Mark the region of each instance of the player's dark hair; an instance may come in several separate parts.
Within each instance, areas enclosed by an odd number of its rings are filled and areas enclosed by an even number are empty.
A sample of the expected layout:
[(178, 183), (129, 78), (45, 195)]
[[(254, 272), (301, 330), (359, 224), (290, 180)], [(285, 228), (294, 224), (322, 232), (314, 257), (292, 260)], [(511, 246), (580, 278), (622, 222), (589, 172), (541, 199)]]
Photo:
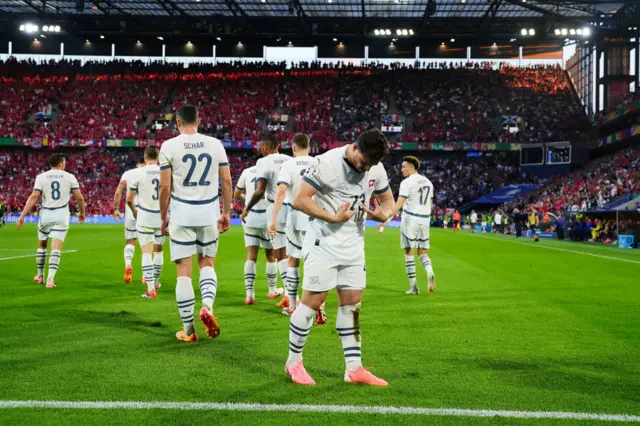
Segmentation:
[(177, 119), (181, 121), (183, 125), (195, 125), (198, 121), (199, 115), (197, 107), (193, 105), (185, 105), (180, 107), (176, 113)]
[(157, 148), (154, 146), (150, 146), (145, 149), (144, 154), (148, 159), (152, 160), (156, 160), (158, 157), (159, 152)]
[(382, 132), (379, 129), (375, 128), (366, 131), (359, 135), (355, 143), (358, 151), (360, 152), (374, 165), (378, 164), (383, 158), (389, 154), (389, 146), (388, 141)]
[(51, 167), (57, 167), (62, 164), (62, 163), (64, 160), (64, 158), (62, 154), (53, 154), (50, 156), (49, 163)]
[(265, 134), (261, 139), (261, 144), (266, 145), (268, 149), (271, 153), (272, 152), (277, 150), (279, 145), (277, 140), (274, 134)]
[(292, 144), (301, 149), (307, 149), (309, 148), (310, 140), (309, 136), (303, 133), (299, 133), (294, 136), (292, 140)]
[(410, 164), (414, 167), (416, 171), (419, 170), (420, 166), (420, 162), (419, 159), (414, 156), (405, 156), (402, 161)]

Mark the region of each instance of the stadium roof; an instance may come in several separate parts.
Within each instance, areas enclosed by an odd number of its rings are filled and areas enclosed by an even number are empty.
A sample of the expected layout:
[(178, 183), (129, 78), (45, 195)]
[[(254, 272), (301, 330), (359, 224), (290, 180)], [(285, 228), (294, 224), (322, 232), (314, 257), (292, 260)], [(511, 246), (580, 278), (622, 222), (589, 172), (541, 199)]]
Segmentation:
[[(0, 18), (7, 20), (25, 18), (53, 18), (74, 22), (93, 20), (92, 28), (103, 32), (102, 23), (117, 17), (120, 22), (165, 22), (168, 30), (174, 23), (203, 21), (211, 25), (233, 24), (232, 27), (210, 29), (209, 34), (233, 33), (238, 26), (244, 26), (244, 33), (252, 32), (257, 35), (269, 32), (273, 34), (282, 33), (300, 34), (310, 39), (314, 36), (352, 35), (372, 36), (374, 29), (387, 24), (391, 26), (401, 24), (414, 29), (416, 38), (434, 38), (444, 35), (475, 36), (482, 34), (511, 35), (518, 31), (518, 26), (543, 26), (548, 30), (553, 24), (572, 23), (577, 25), (605, 21), (605, 27), (625, 26), (629, 22), (638, 22), (640, 7), (638, 0), (381, 0), (97, 0), (85, 0), (82, 9), (78, 8), (75, 0), (0, 0)], [(342, 23), (342, 29), (334, 28)], [(9, 24), (6, 32), (12, 31)]]

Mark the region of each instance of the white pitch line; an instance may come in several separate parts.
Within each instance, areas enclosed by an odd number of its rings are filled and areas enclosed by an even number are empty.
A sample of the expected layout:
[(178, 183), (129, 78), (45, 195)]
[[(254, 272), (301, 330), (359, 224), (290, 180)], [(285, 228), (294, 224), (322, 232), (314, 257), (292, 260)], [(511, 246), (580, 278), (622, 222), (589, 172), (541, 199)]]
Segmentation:
[[(0, 261), (10, 260), (17, 259), (25, 258), (36, 257), (35, 253), (30, 255), (17, 256), (1, 258), (0, 257)], [(78, 250), (66, 250), (68, 251), (64, 251), (60, 252), (63, 254), (72, 253), (78, 252)]]
[(0, 409), (25, 408), (74, 409), (155, 409), (212, 411), (210, 410), (264, 412), (316, 412), (397, 415), (445, 416), (462, 417), (495, 417), (533, 419), (562, 419), (630, 422), (640, 422), (640, 415), (539, 411), (489, 410), (431, 408), (419, 408), (384, 406), (317, 405), (297, 404), (224, 403), (202, 402), (154, 402), (132, 401), (82, 401), (28, 400), (22, 401), (0, 400)]
[(551, 247), (546, 245), (541, 244), (541, 245), (523, 242), (515, 240), (510, 240), (502, 237), (494, 238), (481, 235), (477, 235), (473, 237), (477, 237), (495, 241), (499, 241), (518, 244), (523, 245), (530, 247), (541, 248), (565, 252), (590, 256), (606, 259), (614, 260), (631, 263), (640, 264), (640, 261), (609, 256), (586, 252), (573, 250), (564, 249), (555, 247)]

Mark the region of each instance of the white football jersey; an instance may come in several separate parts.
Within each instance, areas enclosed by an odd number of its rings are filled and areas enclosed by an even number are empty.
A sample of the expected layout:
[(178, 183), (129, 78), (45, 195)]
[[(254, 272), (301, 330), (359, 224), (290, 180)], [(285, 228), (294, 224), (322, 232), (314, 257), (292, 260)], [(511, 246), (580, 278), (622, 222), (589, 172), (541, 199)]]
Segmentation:
[(224, 147), (218, 139), (197, 133), (193, 135), (180, 135), (163, 143), (160, 152), (160, 170), (172, 169), (172, 191), (170, 204), (171, 212), (171, 222), (178, 226), (193, 227), (198, 227), (214, 225), (220, 215), (219, 188), (219, 167), (228, 165), (228, 160)]
[[(236, 188), (245, 191), (245, 203), (251, 199), (256, 189), (256, 166), (252, 166), (242, 171), (238, 180)], [(267, 208), (267, 201), (263, 198), (252, 208), (246, 219), (247, 226), (253, 228), (267, 228), (267, 218), (266, 214)]]
[[(120, 181), (120, 185), (124, 184), (125, 188), (124, 189), (125, 198), (127, 192), (131, 187), (133, 181), (136, 180), (138, 171), (141, 169), (136, 167), (135, 169), (131, 169), (124, 172), (122, 176)], [(125, 202), (125, 222), (135, 221), (133, 214), (128, 206)], [(138, 203), (138, 196), (134, 200), (134, 204), (137, 205)]]
[(42, 206), (39, 214), (41, 223), (51, 223), (64, 221), (68, 221), (69, 217), (69, 203), (71, 191), (80, 189), (77, 179), (71, 174), (65, 171), (52, 169), (37, 176), (35, 181), (34, 190), (40, 192), (42, 201)]
[(299, 156), (290, 159), (283, 164), (278, 177), (277, 182), (278, 186), (284, 184), (288, 187), (285, 200), (285, 204), (289, 209), (286, 222), (287, 226), (299, 231), (306, 231), (309, 223), (309, 217), (305, 214), (295, 209), (292, 204), (295, 195), (299, 187), (299, 183), (309, 167), (317, 164), (317, 162), (313, 157), (307, 156)]
[(379, 163), (371, 168), (368, 173), (368, 178), (364, 204), (368, 206), (371, 200), (372, 194), (382, 194), (391, 188), (389, 188), (388, 177), (385, 169), (383, 163)]
[(317, 204), (331, 214), (335, 214), (343, 204), (349, 203), (351, 209), (358, 212), (346, 223), (332, 224), (316, 219), (311, 219), (306, 235), (302, 254), (314, 253), (323, 257), (333, 265), (364, 265), (364, 228), (366, 215), (359, 205), (365, 201), (368, 178), (368, 172), (359, 172), (345, 157), (346, 146), (329, 151), (316, 157), (317, 165), (310, 167), (302, 179), (318, 190), (315, 199)]
[(147, 165), (139, 170), (131, 184), (130, 190), (136, 191), (137, 195), (137, 224), (144, 227), (159, 229), (161, 226), (161, 221), (159, 203), (159, 189), (160, 169), (158, 165)]
[[(280, 170), (284, 163), (292, 157), (284, 154), (276, 153), (262, 158), (257, 161), (256, 168), (256, 177), (257, 181), (262, 180), (266, 181), (265, 197), (269, 203), (267, 210), (267, 218), (270, 218), (273, 210), (273, 205), (278, 187), (277, 182)], [(277, 223), (286, 223), (288, 210), (286, 206), (283, 206), (280, 210), (277, 219)]]
[(400, 184), (399, 197), (406, 198), (403, 206), (402, 221), (420, 224), (430, 224), (430, 218), (434, 188), (430, 180), (420, 174), (416, 173), (404, 179)]

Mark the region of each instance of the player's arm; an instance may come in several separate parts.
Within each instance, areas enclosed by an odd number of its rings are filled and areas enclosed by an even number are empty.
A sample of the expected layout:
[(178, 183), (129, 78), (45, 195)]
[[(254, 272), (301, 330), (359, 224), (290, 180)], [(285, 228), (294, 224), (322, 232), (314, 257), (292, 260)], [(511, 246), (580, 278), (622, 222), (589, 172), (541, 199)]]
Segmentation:
[(375, 220), (384, 224), (395, 215), (394, 213), (395, 209), (393, 195), (389, 187), (387, 187), (386, 191), (378, 193), (374, 192), (374, 210), (370, 209), (369, 206), (362, 206), (370, 219)]
[(35, 188), (30, 195), (20, 216), (17, 222), (17, 229), (19, 230), (23, 226), (25, 217), (33, 208), (37, 202), (40, 197), (41, 190)]
[(245, 205), (245, 208), (241, 216), (243, 221), (248, 214), (251, 209), (263, 198), (266, 190), (266, 180), (263, 178), (261, 178), (256, 181), (256, 189), (251, 198)]
[(289, 184), (283, 181), (280, 181), (278, 186), (278, 190), (274, 202), (274, 206), (268, 227), (268, 231), (271, 236), (274, 237), (276, 236), (276, 222), (278, 214), (280, 211), (284, 202)]
[(232, 202), (232, 183), (230, 169), (228, 165), (219, 165), (219, 175), (221, 180), (223, 209), (222, 216), (219, 221), (219, 228), (220, 232), (226, 232), (230, 227), (230, 210)]
[(172, 183), (172, 172), (171, 168), (167, 168), (160, 171), (159, 198), (159, 205), (160, 209), (161, 219), (163, 223), (168, 223), (168, 213), (169, 205)]
[(79, 223), (83, 223), (86, 217), (86, 207), (84, 198), (81, 192), (78, 188), (72, 190), (72, 193), (78, 204), (79, 213), (78, 217)]
[(113, 208), (112, 210), (114, 219), (119, 222), (121, 216), (120, 213), (119, 209), (121, 197), (124, 190), (126, 186), (126, 184), (124, 181), (120, 181), (117, 188), (113, 198)]
[(136, 191), (134, 188), (130, 188), (127, 193), (126, 202), (129, 207), (131, 210), (134, 218), (137, 219), (137, 211), (134, 200), (136, 195)]
[(244, 202), (245, 198), (245, 194), (246, 190), (241, 189), (237, 187), (236, 188), (234, 194), (234, 199), (240, 201)]
[(350, 203), (347, 202), (342, 205), (335, 214), (329, 213), (318, 205), (313, 198), (318, 191), (317, 183), (310, 180), (305, 176), (300, 183), (300, 187), (295, 196), (293, 202), (294, 207), (311, 217), (330, 223), (340, 223), (348, 221), (355, 213), (355, 210), (350, 210), (349, 207)]

